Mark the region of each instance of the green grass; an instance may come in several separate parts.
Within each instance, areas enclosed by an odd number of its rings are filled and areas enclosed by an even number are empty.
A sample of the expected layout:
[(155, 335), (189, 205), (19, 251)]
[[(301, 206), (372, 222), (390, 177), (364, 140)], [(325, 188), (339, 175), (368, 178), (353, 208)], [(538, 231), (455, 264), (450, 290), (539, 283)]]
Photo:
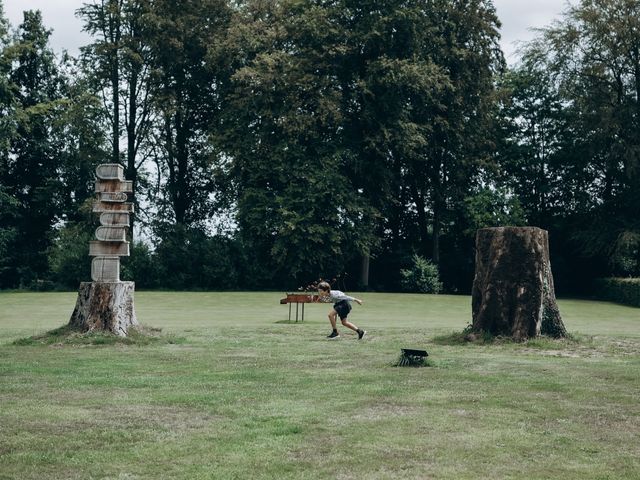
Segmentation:
[[(470, 320), (469, 297), (377, 294), (361, 293), (365, 306), (355, 306), (350, 319), (370, 332), (361, 343), (343, 329), (338, 341), (327, 341), (326, 305), (307, 305), (304, 323), (286, 323), (288, 307), (278, 304), (280, 293), (179, 293), (137, 292), (136, 309), (140, 321), (179, 341), (150, 342), (146, 344), (18, 341), (58, 328), (67, 322), (75, 303), (75, 293), (0, 293), (0, 479), (240, 479), (395, 478), (464, 479), (640, 479), (640, 310), (608, 303), (571, 300), (560, 301), (561, 314), (574, 339), (567, 341), (540, 339), (525, 343), (455, 344), (433, 340), (462, 330)], [(402, 347), (426, 349), (430, 355), (425, 368), (394, 367)]]
[(29, 346), (44, 345), (57, 347), (70, 346), (97, 345), (117, 345), (144, 346), (152, 344), (165, 343), (184, 343), (184, 338), (177, 338), (173, 335), (162, 335), (161, 329), (152, 327), (140, 326), (129, 330), (127, 336), (123, 337), (104, 331), (82, 332), (68, 325), (65, 325), (46, 332), (19, 339), (13, 341), (12, 344), (18, 346)]

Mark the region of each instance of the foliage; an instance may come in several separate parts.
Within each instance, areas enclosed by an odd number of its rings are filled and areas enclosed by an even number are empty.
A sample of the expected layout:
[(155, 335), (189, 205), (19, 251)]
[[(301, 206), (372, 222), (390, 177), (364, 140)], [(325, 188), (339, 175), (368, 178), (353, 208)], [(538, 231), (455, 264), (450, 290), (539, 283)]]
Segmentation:
[(510, 194), (503, 190), (485, 188), (469, 196), (464, 199), (464, 211), (467, 226), (466, 233), (471, 236), (475, 236), (475, 233), (478, 229), (490, 227), (509, 226), (520, 226), (525, 224), (524, 214), (518, 197)]
[(614, 245), (613, 250), (610, 256), (610, 267), (613, 274), (624, 276), (640, 276), (640, 233), (625, 231), (618, 238)]
[(342, 32), (331, 23), (329, 9), (314, 5), (310, 2), (295, 3), (283, 2), (268, 6), (250, 2), (229, 32), (239, 67), (231, 78), (230, 93), (223, 113), (225, 127), (218, 136), (219, 143), (231, 157), (231, 163), (224, 164), (234, 182), (237, 194), (237, 215), (240, 237), (251, 263), (270, 265), (263, 282), (292, 287), (308, 278), (340, 272), (346, 262), (360, 254), (368, 254), (377, 245), (372, 223), (377, 213), (354, 187), (346, 174), (351, 157), (341, 144), (341, 94), (335, 76), (335, 43)]
[(148, 244), (140, 241), (133, 241), (131, 245), (130, 257), (121, 259), (121, 278), (124, 280), (135, 281), (137, 289), (172, 288), (167, 283), (170, 279), (162, 276), (162, 267)]
[(238, 263), (237, 248), (233, 240), (224, 237), (216, 236), (211, 237), (201, 230), (193, 228), (187, 228), (181, 225), (164, 224), (157, 227), (158, 242), (154, 255), (159, 277), (155, 284), (162, 288), (182, 290), (196, 289), (225, 290), (235, 289), (239, 286), (241, 267)]
[(637, 307), (640, 307), (640, 278), (604, 278), (595, 280), (595, 290), (597, 297), (602, 299), (616, 302)]
[(49, 260), (51, 272), (51, 280), (60, 286), (73, 290), (77, 289), (80, 283), (91, 280), (91, 257), (89, 257), (89, 242), (94, 239), (95, 226), (81, 222), (68, 224), (56, 232), (56, 236), (49, 253)]
[[(530, 177), (539, 179), (519, 192), (525, 211), (542, 213), (544, 206), (548, 213), (532, 220), (552, 226), (559, 222), (565, 234), (575, 241), (574, 247), (592, 264), (607, 263), (609, 269), (619, 270), (619, 239), (637, 235), (640, 231), (637, 200), (640, 196), (638, 114), (640, 107), (640, 71), (637, 67), (640, 42), (638, 23), (640, 4), (637, 0), (582, 0), (569, 8), (560, 21), (543, 30), (540, 36), (525, 49), (522, 65), (518, 73), (523, 82), (527, 110), (521, 111), (528, 118), (537, 119), (538, 128), (520, 128), (521, 132), (536, 136), (536, 161), (530, 163), (544, 169)], [(536, 184), (545, 190), (545, 202), (535, 205), (528, 200), (524, 190), (538, 191)], [(542, 147), (546, 153), (547, 161), (541, 157)]]
[(435, 2), (428, 9), (420, 2), (400, 2), (391, 0), (380, 3), (317, 2), (247, 2), (229, 32), (229, 49), (238, 67), (231, 77), (230, 92), (220, 144), (233, 161), (225, 164), (237, 189), (239, 230), (257, 262), (273, 262), (272, 278), (301, 278), (340, 271), (337, 266), (374, 253), (381, 245), (386, 229), (398, 239), (412, 219), (400, 219), (416, 204), (423, 245), (429, 237), (428, 210), (435, 210), (434, 251), (439, 255), (437, 240), (447, 202), (443, 192), (465, 192), (477, 170), (487, 127), (493, 87), (492, 76), (500, 67), (501, 58), (496, 53), (496, 21), (492, 7), (484, 3)]
[(153, 7), (144, 18), (145, 32), (151, 53), (151, 65), (156, 84), (151, 96), (151, 103), (155, 116), (154, 134), (155, 138), (154, 161), (162, 174), (158, 181), (160, 187), (156, 201), (159, 218), (170, 219), (175, 223), (186, 228), (203, 228), (216, 211), (216, 181), (213, 165), (216, 149), (209, 137), (209, 129), (219, 125), (219, 112), (222, 107), (221, 84), (227, 73), (214, 63), (207, 62), (208, 48), (221, 42), (230, 16), (230, 8), (227, 2), (222, 0), (175, 1), (161, 0), (153, 3)]
[(6, 192), (4, 187), (0, 184), (0, 275), (0, 279), (5, 276), (10, 268), (11, 248), (17, 237), (17, 233), (15, 225), (15, 220), (18, 210), (18, 201), (11, 195)]
[(438, 294), (442, 289), (442, 284), (439, 279), (438, 267), (430, 261), (414, 253), (412, 260), (412, 265), (410, 269), (401, 269), (402, 285), (406, 292), (426, 293), (431, 293)]
[(0, 288), (73, 284), (87, 272), (89, 263), (82, 261), (86, 204), (92, 196), (94, 166), (108, 160), (126, 165), (126, 177), (134, 182), (135, 224), (145, 243), (133, 242), (131, 258), (122, 262), (122, 274), (145, 288), (294, 288), (306, 279), (345, 273), (359, 279), (370, 259), (371, 287), (397, 291), (403, 285), (398, 267), (414, 252), (435, 262), (447, 292), (468, 292), (473, 274), (473, 234), (480, 227), (503, 225), (535, 225), (549, 230), (552, 259), (560, 292), (583, 293), (593, 277), (639, 275), (640, 195), (640, 71), (638, 67), (640, 0), (579, 0), (523, 49), (519, 63), (507, 70), (498, 45), (500, 23), (490, 0), (384, 0), (380, 1), (256, 0), (237, 2), (222, 0), (106, 0), (87, 3), (78, 11), (91, 38), (78, 59), (55, 57), (48, 44), (49, 33), (38, 12), (28, 12), (13, 34), (0, 6)]
[(2, 3), (0, 0), (0, 158), (5, 158), (8, 153), (10, 139), (15, 133), (15, 127), (13, 119), (13, 115), (15, 106), (15, 87), (10, 80), (9, 76), (12, 66), (11, 60), (8, 54), (10, 45), (9, 26), (8, 20), (5, 17)]
[(502, 107), (502, 143), (499, 155), (502, 177), (516, 195), (529, 222), (534, 225), (545, 225), (550, 217), (565, 209), (568, 202), (572, 203), (574, 209), (584, 210), (593, 198), (589, 193), (593, 186), (582, 167), (581, 160), (568, 149), (575, 148), (569, 125), (573, 121), (572, 110), (564, 102), (549, 72), (549, 66), (530, 52), (517, 67), (507, 72), (500, 84), (508, 96)]
[(61, 184), (58, 172), (60, 160), (57, 154), (62, 138), (55, 134), (54, 125), (63, 110), (62, 77), (48, 44), (49, 33), (43, 25), (41, 14), (37, 12), (24, 12), (24, 22), (20, 25), (14, 42), (4, 48), (2, 64), (3, 82), (9, 89), (3, 103), (9, 107), (5, 112), (9, 115), (10, 135), (3, 138), (0, 159), (0, 182), (4, 199), (2, 208), (3, 226), (10, 233), (4, 235), (6, 257), (2, 259), (3, 266), (0, 275), (0, 287), (13, 287), (29, 285), (43, 279), (48, 273), (46, 252), (50, 245), (51, 232), (59, 213), (59, 193)]

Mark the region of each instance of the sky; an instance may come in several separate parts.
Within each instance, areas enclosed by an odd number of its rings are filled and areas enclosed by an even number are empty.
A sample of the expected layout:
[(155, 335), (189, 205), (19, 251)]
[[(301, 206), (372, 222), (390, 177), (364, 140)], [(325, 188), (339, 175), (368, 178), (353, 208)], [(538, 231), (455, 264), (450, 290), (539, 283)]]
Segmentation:
[[(14, 28), (22, 22), (22, 10), (39, 9), (42, 13), (45, 26), (53, 30), (51, 38), (51, 44), (54, 50), (58, 52), (65, 49), (74, 56), (78, 54), (80, 46), (89, 43), (89, 38), (86, 33), (82, 32), (82, 24), (75, 16), (75, 11), (88, 0), (0, 0), (4, 4), (5, 14)], [(535, 35), (532, 29), (545, 27), (558, 17), (566, 6), (566, 0), (494, 0), (497, 12), (502, 24), (502, 34), (501, 45), (508, 63), (513, 64), (517, 59), (516, 51), (518, 43), (532, 39)]]

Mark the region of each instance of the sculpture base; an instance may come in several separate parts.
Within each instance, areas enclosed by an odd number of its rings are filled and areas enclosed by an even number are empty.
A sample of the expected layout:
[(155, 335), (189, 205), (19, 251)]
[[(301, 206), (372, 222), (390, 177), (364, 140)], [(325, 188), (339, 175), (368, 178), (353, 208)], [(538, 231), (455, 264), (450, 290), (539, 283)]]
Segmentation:
[(130, 328), (135, 328), (139, 326), (135, 313), (134, 298), (135, 282), (82, 282), (80, 285), (76, 305), (69, 322), (69, 326), (85, 332), (92, 331), (109, 331), (120, 336), (126, 336)]

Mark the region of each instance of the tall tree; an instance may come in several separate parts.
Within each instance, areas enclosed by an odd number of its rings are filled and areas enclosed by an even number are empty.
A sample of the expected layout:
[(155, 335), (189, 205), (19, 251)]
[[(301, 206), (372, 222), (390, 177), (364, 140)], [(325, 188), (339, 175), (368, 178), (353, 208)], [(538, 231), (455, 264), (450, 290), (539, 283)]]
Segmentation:
[[(397, 235), (403, 222), (398, 218), (408, 211), (414, 212), (425, 253), (430, 244), (433, 260), (439, 262), (441, 226), (447, 223), (447, 209), (465, 196), (491, 145), (487, 138), (490, 131), (492, 107), (495, 101), (494, 88), (495, 74), (501, 70), (503, 62), (497, 41), (499, 24), (492, 3), (485, 1), (402, 1), (389, 0), (382, 2), (340, 2), (338, 9), (347, 32), (349, 50), (345, 56), (341, 78), (346, 92), (347, 137), (358, 160), (353, 166), (360, 171), (366, 171), (364, 187), (373, 206), (387, 210), (388, 228)], [(388, 201), (389, 194), (395, 197), (393, 202)]]
[(86, 217), (87, 200), (95, 198), (95, 167), (110, 157), (109, 128), (104, 118), (101, 101), (94, 93), (91, 86), (91, 81), (73, 61), (63, 64), (62, 73), (65, 79), (63, 92), (65, 100), (64, 107), (52, 125), (54, 137), (59, 139), (58, 153), (60, 164), (58, 171), (61, 182), (60, 197), (61, 204), (58, 215), (63, 222), (85, 221)]
[[(415, 158), (423, 158), (419, 150), (429, 143), (434, 115), (440, 110), (442, 93), (450, 86), (445, 71), (434, 61), (433, 53), (428, 46), (434, 33), (432, 13), (434, 5), (426, 5), (422, 2), (386, 0), (382, 2), (339, 2), (334, 11), (346, 39), (347, 47), (339, 60), (339, 76), (344, 94), (342, 109), (345, 120), (345, 131), (342, 140), (352, 153), (349, 171), (354, 185), (362, 191), (369, 204), (381, 213), (376, 224), (375, 234), (381, 238), (385, 230), (390, 230), (393, 243), (402, 236), (401, 227), (407, 216), (407, 206), (412, 196), (417, 203), (417, 215), (426, 250), (428, 224), (426, 206), (417, 192), (426, 187), (408, 167)], [(368, 260), (366, 255), (363, 260), (365, 267)]]
[(43, 26), (40, 12), (26, 11), (15, 41), (4, 53), (11, 66), (8, 76), (8, 81), (14, 93), (14, 121), (15, 134), (9, 141), (8, 155), (2, 155), (0, 168), (1, 182), (12, 201), (14, 214), (9, 222), (15, 232), (9, 250), (11, 257), (5, 261), (5, 268), (0, 279), (0, 286), (28, 285), (44, 276), (48, 272), (47, 253), (53, 226), (57, 219), (59, 183), (58, 176), (59, 160), (56, 141), (52, 134), (52, 127), (63, 106), (61, 91), (62, 82), (53, 54), (48, 45), (50, 32)]
[[(575, 132), (571, 130), (572, 112), (564, 103), (555, 84), (545, 68), (525, 56), (520, 65), (505, 74), (502, 84), (508, 99), (500, 113), (505, 120), (502, 133), (504, 142), (501, 146), (499, 159), (504, 177), (524, 206), (529, 224), (547, 228), (551, 225), (553, 216), (566, 212), (569, 191), (573, 190), (574, 198), (582, 194), (589, 196), (590, 179), (575, 169), (570, 169), (567, 160), (568, 147), (572, 144), (576, 149)], [(570, 172), (572, 181), (568, 179)]]
[(16, 224), (15, 219), (17, 212), (18, 201), (4, 183), (7, 173), (10, 145), (14, 132), (15, 110), (15, 89), (10, 80), (11, 63), (8, 51), (10, 45), (9, 30), (9, 23), (4, 15), (3, 4), (0, 0), (0, 181), (0, 288), (6, 284), (5, 275), (10, 275), (11, 262), (9, 259), (11, 255), (11, 246), (15, 243), (16, 233)]
[(156, 160), (162, 173), (162, 194), (159, 205), (162, 220), (186, 226), (203, 226), (212, 213), (215, 184), (212, 173), (213, 148), (208, 139), (208, 129), (214, 122), (220, 108), (220, 72), (206, 61), (209, 45), (216, 45), (224, 33), (231, 13), (226, 1), (220, 0), (188, 0), (178, 1), (159, 0), (153, 3), (153, 8), (145, 19), (149, 34), (154, 71), (158, 84), (153, 96), (153, 106), (157, 116), (156, 134), (157, 144)]
[(3, 2), (0, 0), (0, 157), (5, 162), (8, 154), (9, 142), (14, 132), (13, 115), (15, 96), (15, 86), (11, 84), (10, 74), (12, 66), (12, 60), (9, 51), (11, 41), (9, 33), (9, 22), (4, 15)]
[(86, 4), (78, 10), (78, 14), (85, 20), (84, 31), (97, 38), (95, 42), (81, 49), (83, 55), (90, 66), (87, 70), (96, 72), (95, 78), (103, 88), (104, 100), (110, 120), (111, 128), (111, 162), (120, 163), (121, 110), (122, 106), (120, 99), (122, 73), (121, 68), (123, 24), (123, 5), (126, 0), (95, 0), (93, 4)]
[(64, 92), (65, 102), (64, 108), (52, 123), (52, 136), (56, 139), (59, 162), (58, 174), (60, 181), (59, 194), (59, 204), (57, 210), (58, 221), (52, 236), (53, 244), (49, 251), (49, 264), (51, 271), (51, 279), (57, 284), (76, 289), (80, 282), (88, 280), (90, 276), (89, 241), (93, 239), (96, 226), (96, 216), (91, 213), (95, 194), (95, 167), (110, 157), (109, 132), (109, 124), (105, 120), (101, 101), (94, 93), (89, 80), (72, 60), (62, 64), (62, 72), (65, 78)]
[[(149, 145), (151, 141), (152, 112), (151, 99), (154, 86), (149, 46), (147, 40), (149, 34), (145, 30), (145, 19), (150, 14), (151, 2), (147, 0), (95, 0), (78, 10), (78, 14), (84, 21), (84, 30), (95, 38), (94, 42), (81, 49), (85, 73), (93, 80), (94, 88), (103, 97), (104, 113), (110, 125), (111, 162), (123, 163), (126, 168), (126, 177), (133, 182), (133, 202), (138, 208), (142, 205), (137, 196), (142, 187), (139, 183), (145, 162), (149, 159)], [(135, 225), (135, 216), (131, 216), (131, 227)], [(123, 157), (122, 144), (126, 145)]]
[[(581, 251), (593, 259), (610, 257), (631, 238), (639, 238), (640, 229), (638, 203), (640, 196), (640, 72), (640, 0), (582, 0), (568, 9), (561, 20), (545, 30), (526, 50), (526, 58), (538, 63), (538, 71), (547, 72), (551, 91), (556, 90), (559, 102), (571, 115), (571, 141), (559, 155), (565, 168), (561, 176), (565, 185), (561, 198), (564, 203), (562, 207), (569, 214), (564, 216), (568, 232), (579, 241)], [(582, 178), (586, 188), (576, 184), (575, 178)], [(571, 195), (572, 190), (583, 190), (583, 195)], [(541, 110), (545, 106), (535, 106)]]
[(440, 257), (440, 245), (439, 238), (446, 223), (450, 208), (466, 196), (488, 159), (494, 144), (491, 137), (493, 106), (496, 100), (495, 91), (495, 76), (503, 69), (504, 61), (498, 43), (500, 25), (492, 2), (484, 0), (460, 0), (439, 2), (441, 7), (435, 23), (438, 27), (436, 38), (442, 39), (440, 46), (435, 53), (436, 61), (447, 73), (452, 87), (446, 91), (442, 103), (446, 111), (434, 120), (434, 137), (426, 152), (428, 159), (431, 183), (431, 206), (433, 213), (433, 260), (438, 264)]
[[(310, 1), (246, 2), (229, 46), (239, 45), (238, 69), (234, 75), (226, 122), (228, 147), (239, 188), (239, 229), (253, 239), (260, 237), (263, 258), (286, 249), (273, 249), (286, 234), (285, 224), (302, 239), (310, 237), (309, 231), (322, 231), (328, 224), (343, 225), (298, 205), (286, 190), (296, 184), (297, 166), (311, 157), (339, 172), (333, 183), (342, 187), (331, 198), (341, 212), (355, 212), (357, 228), (349, 231), (357, 246), (348, 249), (349, 236), (322, 240), (324, 245), (340, 252), (341, 261), (348, 263), (361, 255), (365, 274), (368, 257), (388, 232), (399, 238), (414, 230), (409, 224), (417, 217), (424, 251), (430, 242), (433, 255), (438, 260), (441, 224), (449, 223), (444, 215), (454, 200), (464, 198), (485, 154), (494, 97), (495, 74), (503, 65), (497, 42), (497, 21), (491, 2), (401, 1), (397, 0), (324, 2)], [(306, 253), (318, 265), (322, 264), (320, 252), (311, 253), (301, 239), (293, 250)], [(308, 227), (280, 215), (295, 206), (296, 215), (308, 221)], [(306, 178), (312, 178), (316, 171), (307, 166)], [(313, 187), (299, 188), (313, 198)], [(285, 255), (287, 266), (300, 264)], [(333, 174), (324, 169), (323, 178)]]
[(232, 78), (231, 88), (225, 108), (221, 142), (231, 161), (225, 164), (230, 167), (237, 190), (237, 218), (241, 237), (251, 258), (250, 265), (263, 266), (262, 271), (254, 271), (256, 280), (273, 282), (290, 288), (317, 276), (341, 273), (350, 259), (371, 249), (375, 241), (370, 223), (373, 213), (349, 178), (350, 153), (341, 142), (342, 121), (340, 84), (337, 78), (336, 57), (342, 53), (339, 44), (345, 33), (332, 19), (332, 12), (317, 2), (286, 2), (248, 2), (229, 34), (228, 43), (236, 54), (237, 69)]
[(9, 142), (15, 130), (14, 117), (15, 97), (16, 93), (15, 88), (11, 81), (10, 75), (12, 67), (12, 56), (10, 52), (11, 39), (9, 33), (10, 24), (4, 15), (3, 4), (0, 0), (0, 157), (5, 162), (8, 154)]

